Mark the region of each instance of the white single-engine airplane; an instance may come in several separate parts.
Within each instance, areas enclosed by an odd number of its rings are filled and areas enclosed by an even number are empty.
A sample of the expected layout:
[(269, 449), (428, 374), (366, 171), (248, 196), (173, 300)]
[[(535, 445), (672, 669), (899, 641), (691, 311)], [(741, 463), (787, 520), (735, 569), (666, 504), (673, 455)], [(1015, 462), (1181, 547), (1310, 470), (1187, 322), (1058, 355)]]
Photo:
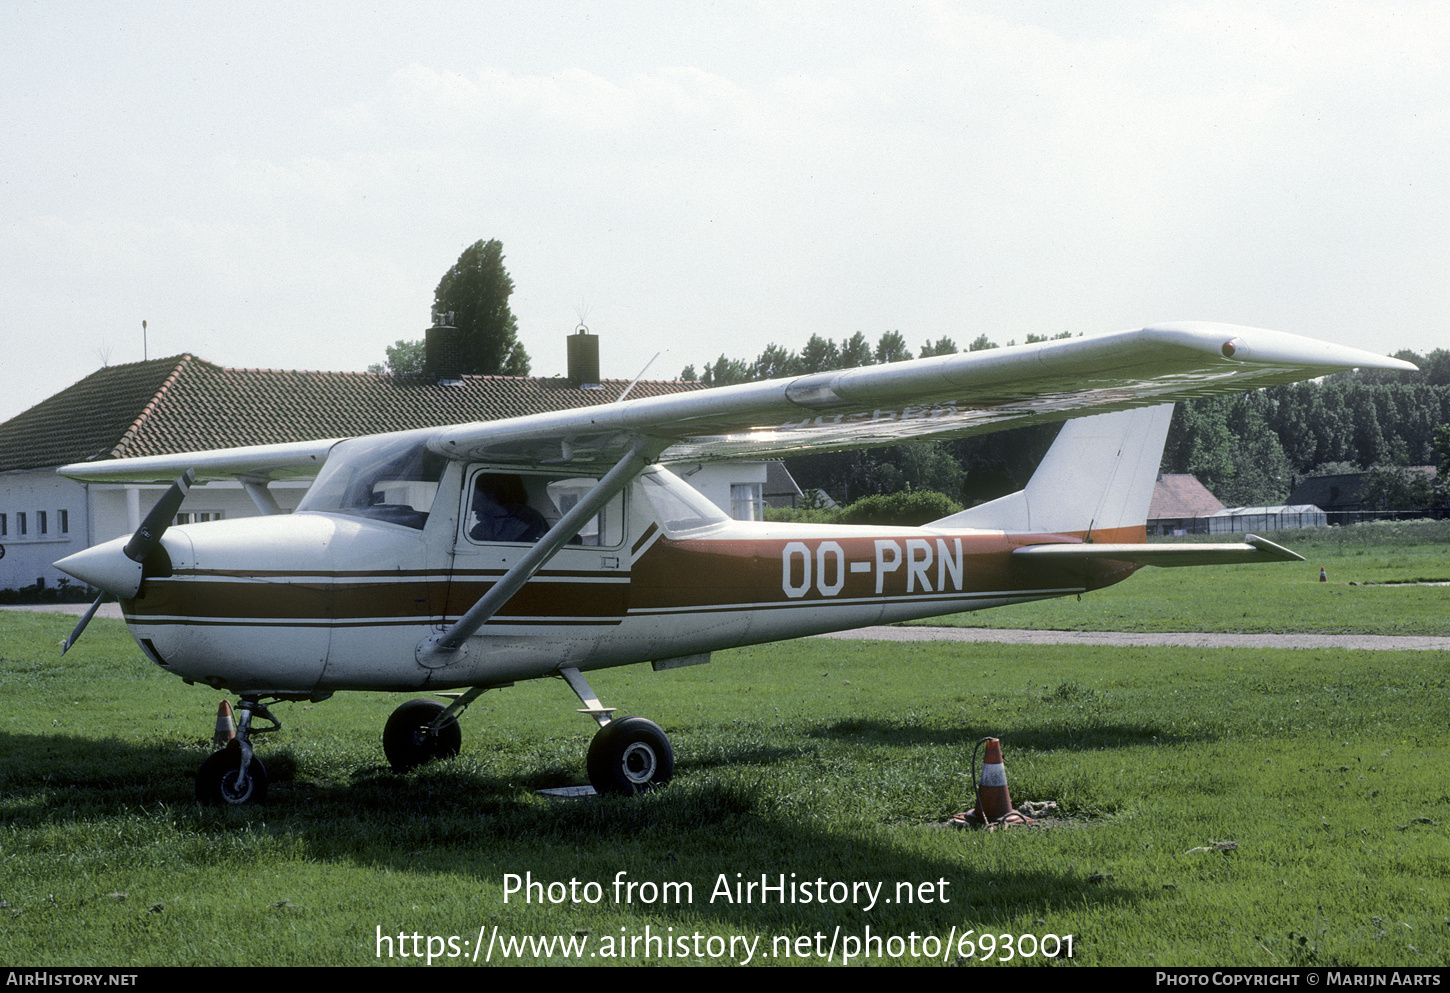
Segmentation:
[[(1167, 566), (1299, 559), (1288, 550), (1251, 535), (1243, 544), (1144, 544), (1146, 515), (1174, 400), (1302, 380), (1355, 367), (1415, 368), (1398, 360), (1281, 333), (1197, 322), (973, 352), (509, 419), (352, 438), (69, 465), (58, 471), (83, 482), (175, 482), (135, 534), (68, 556), (57, 567), (119, 600), (132, 635), (152, 662), (187, 681), (233, 691), (239, 698), (237, 739), (204, 762), (196, 779), (199, 800), (225, 805), (261, 801), (268, 782), (249, 735), (278, 726), (266, 702), (327, 699), (336, 690), (462, 691), (447, 705), (419, 698), (396, 708), (382, 732), (386, 758), (401, 771), (460, 750), (459, 714), (485, 690), (543, 676), (562, 676), (601, 726), (587, 752), (589, 780), (599, 792), (629, 794), (670, 780), (675, 759), (666, 733), (644, 717), (612, 720), (583, 677), (590, 670), (650, 661), (658, 669), (706, 662), (714, 650), (1078, 593), (1117, 583), (1144, 564)], [(1024, 490), (917, 528), (756, 523), (731, 521), (665, 467), (669, 464), (775, 456), (966, 435), (1070, 418)], [(239, 479), (266, 516), (168, 528), (193, 480)], [(268, 480), (317, 476), (295, 514), (280, 516)], [(252, 728), (254, 714), (273, 726)]]

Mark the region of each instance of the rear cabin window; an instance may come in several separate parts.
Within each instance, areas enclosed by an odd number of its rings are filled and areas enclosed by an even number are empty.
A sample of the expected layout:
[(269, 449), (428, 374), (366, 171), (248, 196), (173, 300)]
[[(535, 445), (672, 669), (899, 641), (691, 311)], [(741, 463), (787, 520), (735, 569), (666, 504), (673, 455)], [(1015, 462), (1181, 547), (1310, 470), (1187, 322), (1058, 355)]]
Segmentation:
[(644, 491), (657, 514), (660, 522), (667, 532), (672, 534), (702, 530), (728, 522), (729, 518), (716, 506), (691, 486), (667, 470), (661, 469), (643, 474)]

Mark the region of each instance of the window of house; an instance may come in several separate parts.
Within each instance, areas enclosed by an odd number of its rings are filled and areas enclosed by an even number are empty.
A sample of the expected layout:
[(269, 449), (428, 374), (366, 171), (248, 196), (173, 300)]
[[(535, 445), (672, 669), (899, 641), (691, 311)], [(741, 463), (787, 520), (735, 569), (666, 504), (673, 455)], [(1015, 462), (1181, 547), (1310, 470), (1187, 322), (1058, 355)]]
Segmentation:
[(36, 512), (37, 520), (37, 531), (39, 535), (46, 535), (48, 532), (48, 517), (47, 512), (43, 510)]
[(17, 512), (17, 534), (20, 536), (26, 536), (28, 532), (27, 527), (27, 518), (25, 512)]
[(0, 513), (0, 536), (8, 536), (8, 523), (7, 514)]
[(191, 511), (178, 513), (175, 519), (175, 524), (188, 524), (222, 520), (224, 515), (222, 511)]
[(64, 534), (69, 534), (68, 511), (66, 508), (57, 510), (59, 533)]

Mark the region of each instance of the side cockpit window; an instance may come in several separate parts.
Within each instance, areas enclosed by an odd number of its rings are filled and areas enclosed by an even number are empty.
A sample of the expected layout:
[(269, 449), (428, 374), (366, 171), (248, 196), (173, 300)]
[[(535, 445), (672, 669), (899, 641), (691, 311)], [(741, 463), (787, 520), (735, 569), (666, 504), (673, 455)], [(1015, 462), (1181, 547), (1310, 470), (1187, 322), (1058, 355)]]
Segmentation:
[(543, 513), (529, 504), (527, 493), (520, 475), (484, 473), (476, 477), (473, 492), (471, 511), (468, 518), (468, 534), (470, 539), (477, 542), (535, 542), (547, 532), (550, 523)]
[[(592, 478), (561, 478), (519, 473), (481, 471), (474, 476), (469, 491), (464, 531), (470, 541), (477, 543), (508, 542), (531, 543), (537, 541), (590, 491), (597, 481)], [(623, 495), (618, 495), (584, 525), (568, 544), (577, 546), (612, 547), (623, 541)]]

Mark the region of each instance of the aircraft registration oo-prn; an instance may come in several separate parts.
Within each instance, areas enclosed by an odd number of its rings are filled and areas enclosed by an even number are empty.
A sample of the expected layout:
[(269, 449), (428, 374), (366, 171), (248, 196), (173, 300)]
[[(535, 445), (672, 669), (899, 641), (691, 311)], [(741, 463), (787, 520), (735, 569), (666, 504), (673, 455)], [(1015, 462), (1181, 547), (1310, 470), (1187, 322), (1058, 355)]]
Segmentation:
[[(562, 676), (600, 726), (587, 752), (588, 777), (598, 792), (630, 794), (670, 780), (675, 757), (665, 732), (642, 716), (613, 720), (584, 679), (593, 670), (648, 661), (657, 669), (703, 663), (717, 650), (851, 628), (1087, 592), (1121, 581), (1140, 567), (1299, 559), (1296, 554), (1255, 536), (1234, 544), (1145, 544), (1147, 512), (1174, 401), (1301, 380), (1357, 367), (1414, 368), (1406, 362), (1301, 337), (1232, 325), (1185, 323), (853, 369), (508, 419), (353, 438), (73, 464), (58, 471), (83, 482), (174, 482), (136, 533), (63, 558), (56, 566), (118, 600), (130, 631), (150, 661), (185, 680), (231, 691), (238, 697), (238, 737), (202, 763), (197, 798), (217, 805), (260, 802), (268, 782), (250, 735), (278, 727), (270, 702), (325, 699), (338, 690), (453, 692), (449, 704), (417, 698), (399, 706), (386, 722), (382, 741), (389, 763), (400, 772), (460, 751), (460, 713), (484, 691), (527, 679)], [(668, 468), (713, 460), (753, 459), (982, 433), (1048, 421), (1067, 421), (1025, 489), (915, 529), (731, 521)], [(239, 479), (264, 516), (168, 527), (195, 480)], [(266, 486), (273, 479), (317, 477), (294, 514), (282, 514)], [(94, 614), (94, 605), (65, 644), (69, 650)]]

